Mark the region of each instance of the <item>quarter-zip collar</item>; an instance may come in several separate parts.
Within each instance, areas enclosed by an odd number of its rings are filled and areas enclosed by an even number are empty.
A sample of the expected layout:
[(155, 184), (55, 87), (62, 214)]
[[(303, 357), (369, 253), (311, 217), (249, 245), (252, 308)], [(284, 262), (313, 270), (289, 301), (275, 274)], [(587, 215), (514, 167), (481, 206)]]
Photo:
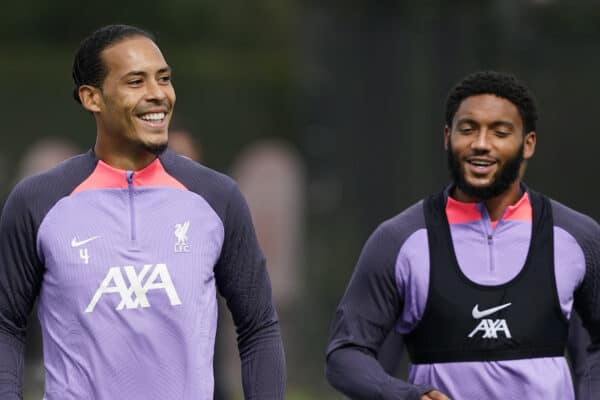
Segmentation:
[[(489, 219), (489, 215), (483, 202), (460, 202), (452, 198), (449, 194), (451, 186), (445, 191), (446, 199), (446, 215), (450, 224), (458, 224), (479, 221)], [(532, 221), (532, 209), (529, 194), (524, 186), (523, 194), (517, 203), (506, 208), (498, 221), (489, 221), (494, 228), (498, 222), (507, 220), (528, 221)]]
[(153, 186), (168, 186), (181, 189), (185, 189), (184, 185), (182, 184), (166, 172), (159, 158), (156, 158), (154, 161), (144, 168), (138, 171), (129, 171), (134, 173), (129, 181), (127, 175), (128, 171), (116, 168), (113, 167), (101, 160), (97, 160), (96, 167), (90, 176), (79, 185), (72, 193), (73, 194), (86, 190), (93, 189), (120, 188), (124, 189), (132, 187)]

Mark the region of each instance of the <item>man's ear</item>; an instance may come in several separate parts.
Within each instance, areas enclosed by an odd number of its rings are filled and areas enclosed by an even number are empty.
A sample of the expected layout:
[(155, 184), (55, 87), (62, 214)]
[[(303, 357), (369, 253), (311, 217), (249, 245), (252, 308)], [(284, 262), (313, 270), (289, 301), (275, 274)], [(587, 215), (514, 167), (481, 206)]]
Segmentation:
[(536, 142), (536, 132), (534, 131), (530, 131), (532, 132), (527, 133), (524, 138), (523, 151), (523, 156), (525, 160), (529, 159), (533, 156), (535, 152)]
[(102, 97), (99, 89), (93, 86), (89, 85), (80, 85), (78, 92), (80, 100), (84, 108), (93, 113), (102, 111)]
[(446, 125), (444, 128), (444, 149), (447, 150), (448, 150), (449, 146), (449, 140), (450, 130), (448, 126)]

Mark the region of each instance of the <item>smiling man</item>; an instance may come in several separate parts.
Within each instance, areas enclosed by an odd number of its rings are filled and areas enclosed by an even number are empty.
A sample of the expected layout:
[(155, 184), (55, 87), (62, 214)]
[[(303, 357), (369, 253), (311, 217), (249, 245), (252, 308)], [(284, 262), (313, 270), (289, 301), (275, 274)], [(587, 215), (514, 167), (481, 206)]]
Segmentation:
[(45, 400), (82, 399), (153, 399), (160, 400), (213, 399), (213, 355), (217, 316), (217, 291), (225, 298), (237, 328), (245, 398), (250, 399), (282, 399), (285, 385), (285, 363), (279, 328), (264, 259), (257, 242), (247, 206), (235, 183), (225, 176), (166, 150), (169, 125), (176, 99), (171, 80), (171, 70), (150, 33), (127, 25), (110, 25), (95, 32), (81, 43), (73, 62), (74, 98), (96, 118), (96, 143), (90, 151), (66, 161), (53, 170), (22, 181), (13, 190), (2, 213), (0, 228), (0, 399), (20, 399), (22, 391), (23, 346), (26, 320), (35, 300), (39, 295), (38, 315), (42, 326), (45, 373)]
[[(534, 100), (527, 88), (511, 75), (494, 72), (478, 72), (468, 76), (452, 89), (447, 98), (444, 137), (452, 183), (444, 190), (428, 197), (380, 225), (366, 243), (346, 292), (337, 310), (327, 351), (327, 377), (332, 385), (353, 399), (418, 400), (479, 399), (526, 399), (569, 400), (575, 397), (568, 364), (564, 357), (570, 319), (577, 310), (592, 338), (588, 353), (576, 368), (586, 370), (578, 388), (581, 399), (592, 399), (600, 393), (600, 279), (600, 227), (595, 221), (526, 187), (521, 181), (527, 163), (535, 153), (537, 112)], [(392, 329), (403, 335), (412, 364), (407, 383), (389, 376), (377, 361), (383, 340)]]

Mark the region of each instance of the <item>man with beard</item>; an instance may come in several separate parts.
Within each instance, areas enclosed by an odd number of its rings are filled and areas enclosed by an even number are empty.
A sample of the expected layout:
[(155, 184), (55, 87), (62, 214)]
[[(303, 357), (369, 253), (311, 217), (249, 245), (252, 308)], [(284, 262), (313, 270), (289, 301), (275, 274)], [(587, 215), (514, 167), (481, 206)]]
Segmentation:
[(269, 279), (245, 201), (233, 180), (167, 150), (168, 127), (175, 101), (170, 68), (150, 33), (128, 25), (112, 25), (99, 29), (81, 43), (73, 62), (74, 98), (96, 118), (96, 143), (89, 152), (68, 160), (48, 172), (26, 179), (17, 185), (7, 201), (0, 223), (0, 399), (21, 399), (22, 388), (23, 346), (26, 320), (36, 298), (39, 294), (39, 317), (42, 329), (45, 373), (45, 399), (155, 399), (159, 400), (213, 399), (213, 355), (217, 315), (217, 290), (224, 296), (237, 328), (245, 398), (252, 399), (284, 399), (285, 364), (278, 322), (271, 295)]
[[(466, 77), (451, 90), (447, 99), (444, 138), (453, 183), (441, 192), (430, 196), (379, 226), (366, 243), (346, 292), (337, 310), (327, 351), (327, 377), (332, 385), (353, 399), (443, 400), (450, 399), (526, 399), (569, 400), (575, 397), (568, 364), (564, 357), (570, 319), (576, 309), (593, 339), (583, 366), (586, 371), (578, 389), (581, 398), (590, 399), (600, 393), (600, 269), (600, 227), (595, 221), (530, 189), (521, 182), (526, 165), (535, 152), (537, 111), (534, 99), (526, 87), (511, 75), (494, 72), (477, 72)], [(376, 360), (383, 340), (394, 329), (403, 335), (412, 364), (407, 382), (388, 376)]]

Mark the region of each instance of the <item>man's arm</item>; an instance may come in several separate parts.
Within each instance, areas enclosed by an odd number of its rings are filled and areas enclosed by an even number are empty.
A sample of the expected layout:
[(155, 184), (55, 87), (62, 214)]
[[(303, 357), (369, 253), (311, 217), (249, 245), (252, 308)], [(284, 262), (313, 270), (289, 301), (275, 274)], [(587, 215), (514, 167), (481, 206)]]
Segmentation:
[(35, 233), (35, 225), (33, 217), (26, 207), (29, 194), (26, 185), (21, 185), (10, 195), (4, 208), (0, 220), (0, 398), (10, 400), (22, 398), (22, 377), (24, 344), (27, 320), (40, 287), (43, 273), (36, 251)]
[(402, 312), (403, 298), (396, 283), (395, 274), (395, 263), (404, 235), (392, 231), (389, 222), (379, 227), (369, 239), (364, 247), (349, 285), (336, 313), (327, 350), (326, 375), (330, 384), (352, 399), (417, 400), (434, 388), (426, 386), (414, 385), (393, 377), (387, 373), (377, 359), (382, 343), (397, 321)]
[[(586, 264), (586, 273), (582, 283), (575, 293), (574, 307), (581, 318), (583, 325), (589, 333), (589, 344), (587, 348), (586, 357), (579, 357), (585, 370), (576, 371), (578, 400), (591, 400), (596, 398), (600, 392), (600, 227), (596, 222), (586, 221), (587, 223), (580, 225), (577, 239), (583, 250)], [(584, 335), (583, 340), (588, 340)]]
[(572, 368), (573, 382), (577, 400), (586, 400), (590, 398), (585, 393), (588, 389), (587, 384), (589, 377), (587, 362), (587, 349), (590, 343), (590, 339), (587, 331), (583, 328), (581, 320), (576, 312), (572, 312), (570, 320), (568, 341), (567, 344), (567, 350)]
[(272, 299), (270, 282), (263, 255), (258, 244), (248, 208), (236, 185), (232, 190), (225, 216), (225, 235), (223, 247), (219, 261), (215, 267), (216, 282), (221, 294), (225, 299), (236, 326), (238, 344), (242, 367), (242, 376), (245, 400), (278, 400), (284, 398), (286, 374), (285, 360), (278, 319)]

